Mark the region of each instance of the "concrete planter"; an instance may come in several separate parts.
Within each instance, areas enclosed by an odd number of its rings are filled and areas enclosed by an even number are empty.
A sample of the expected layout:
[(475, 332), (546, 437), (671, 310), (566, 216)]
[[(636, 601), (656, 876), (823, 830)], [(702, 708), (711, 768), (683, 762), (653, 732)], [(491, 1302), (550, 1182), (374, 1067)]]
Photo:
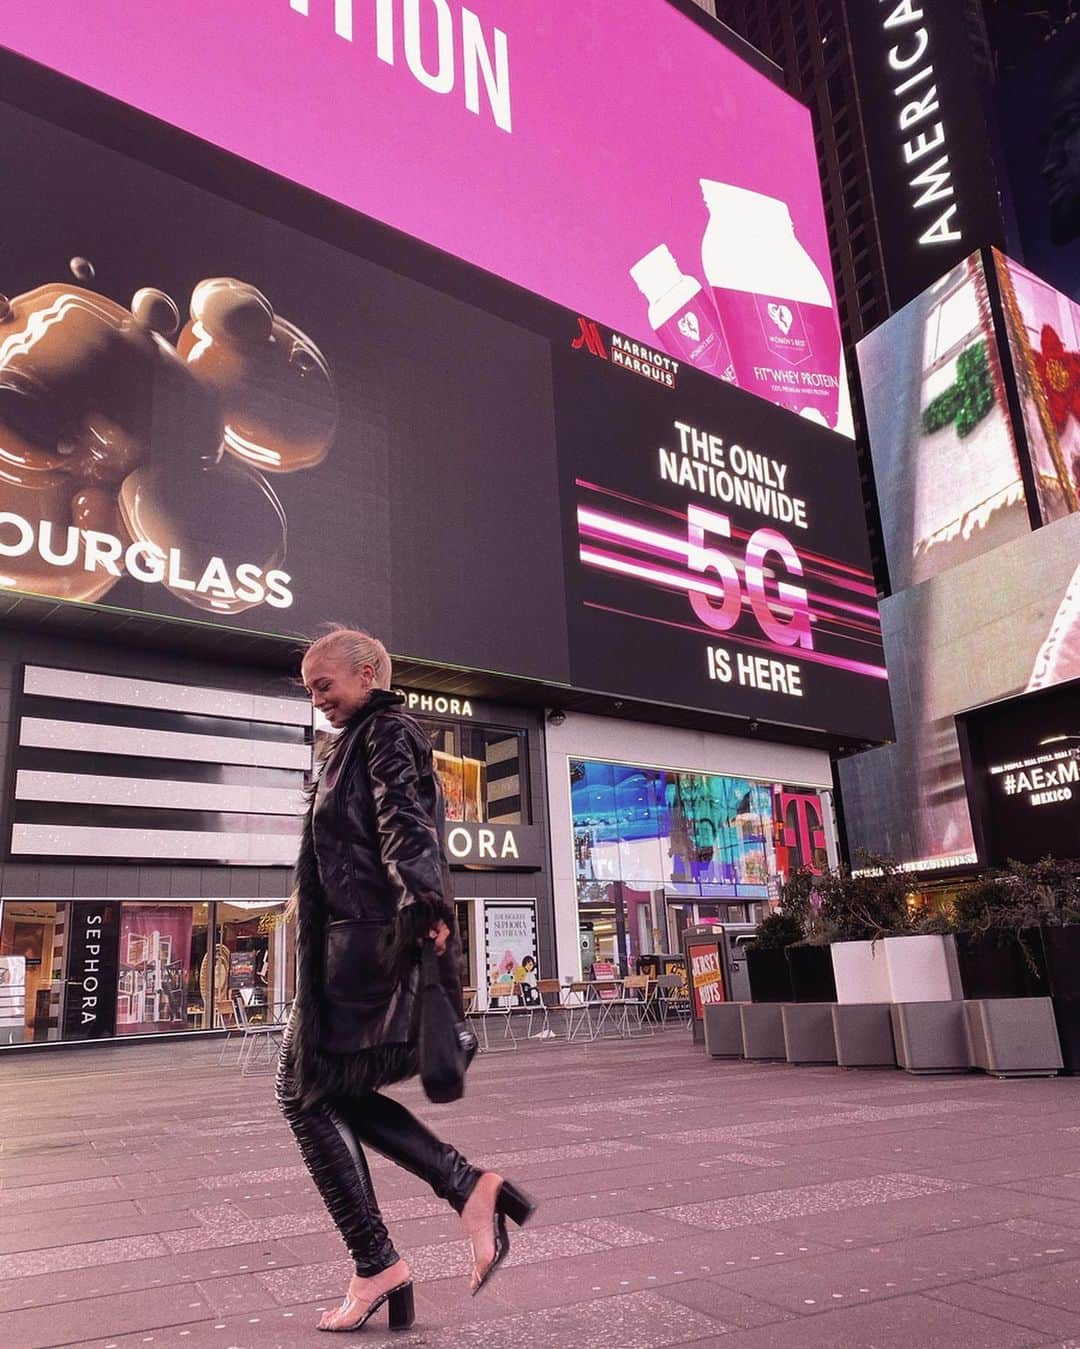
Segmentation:
[(914, 1074), (930, 1074), (965, 1071), (973, 1067), (963, 1001), (950, 1000), (894, 1003), (891, 1008), (892, 1025), (898, 1065)]
[(830, 947), (836, 991), (837, 1002), (845, 1004), (873, 1004), (891, 1001), (891, 994), (887, 962), (883, 940), (873, 941), (850, 941), (834, 942)]
[(783, 1005), (781, 1012), (786, 1059), (791, 1064), (818, 1063), (836, 1064), (837, 1058), (832, 1012), (834, 1003), (800, 1003)]
[(831, 955), (828, 945), (811, 945), (799, 943), (786, 947), (785, 954), (789, 965), (794, 1001), (799, 1002), (826, 1002), (835, 1000), (836, 994)]
[(793, 1000), (790, 970), (784, 949), (772, 949), (758, 950), (751, 948), (745, 953), (751, 1000), (755, 1002), (789, 1002)]
[(703, 1007), (704, 1037), (706, 1050), (709, 1056), (715, 1058), (741, 1058), (743, 1054), (743, 1037), (740, 1011), (743, 1003), (708, 1004)]
[(781, 1004), (771, 1003), (753, 1004), (740, 1004), (740, 1009), (744, 1056), (748, 1059), (786, 1059), (786, 1053)]
[(964, 998), (971, 1000), (1044, 996), (1050, 991), (1047, 981), (1042, 933), (1035, 928), (1022, 933), (1020, 939), (1014, 932), (992, 931), (982, 934), (963, 933), (957, 935), (955, 940), (960, 977)]
[(1046, 997), (1024, 997), (965, 1001), (964, 1007), (974, 1066), (998, 1077), (1052, 1076), (1062, 1069), (1063, 1061), (1051, 1000)]
[(891, 1004), (885, 1003), (837, 1004), (831, 1008), (838, 1066), (848, 1068), (875, 1067), (895, 1067), (897, 1063), (891, 1014)]
[(895, 1003), (936, 1002), (959, 1000), (963, 997), (956, 953), (954, 936), (914, 936), (885, 938), (882, 943), (889, 977), (889, 1000)]

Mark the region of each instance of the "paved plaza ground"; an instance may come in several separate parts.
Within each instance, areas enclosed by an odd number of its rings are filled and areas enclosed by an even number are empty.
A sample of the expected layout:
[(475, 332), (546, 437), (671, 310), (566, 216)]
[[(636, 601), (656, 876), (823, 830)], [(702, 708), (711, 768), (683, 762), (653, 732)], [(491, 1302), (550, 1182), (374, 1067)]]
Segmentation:
[[(412, 1178), (379, 1160), (374, 1173), (389, 1225), (419, 1284), (415, 1329), (392, 1337), (383, 1327), (338, 1337), (343, 1346), (452, 1349), (653, 1349), (720, 1344), (726, 1349), (910, 1349), (1080, 1345), (1080, 1079), (997, 1082), (978, 1075), (918, 1080), (899, 1073), (711, 1062), (676, 1029), (649, 1038), (570, 1047), (550, 1042), (477, 1060), (463, 1103), (431, 1108), (412, 1083), (399, 1093), (473, 1158), (518, 1179), (541, 1200), (537, 1220), (515, 1241), (509, 1264), (477, 1299), (467, 1297), (468, 1258), (454, 1215)], [(217, 1065), (217, 1043), (145, 1045), (0, 1057), (0, 1347), (80, 1345), (101, 1349), (272, 1349), (330, 1343), (312, 1325), (343, 1290), (349, 1265), (273, 1103), (271, 1079)]]

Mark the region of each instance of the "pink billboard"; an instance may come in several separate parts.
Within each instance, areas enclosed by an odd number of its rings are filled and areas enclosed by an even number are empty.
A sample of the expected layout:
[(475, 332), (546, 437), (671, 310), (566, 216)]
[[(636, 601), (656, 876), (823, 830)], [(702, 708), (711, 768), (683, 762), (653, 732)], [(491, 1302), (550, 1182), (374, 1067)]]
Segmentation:
[(0, 38), (4, 46), (423, 241), (822, 424), (851, 433), (825, 225), (808, 111), (666, 0), (582, 0), (556, 5), (549, 0), (266, 0), (186, 0), (183, 5), (139, 0), (50, 0), (50, 4), (6, 6)]

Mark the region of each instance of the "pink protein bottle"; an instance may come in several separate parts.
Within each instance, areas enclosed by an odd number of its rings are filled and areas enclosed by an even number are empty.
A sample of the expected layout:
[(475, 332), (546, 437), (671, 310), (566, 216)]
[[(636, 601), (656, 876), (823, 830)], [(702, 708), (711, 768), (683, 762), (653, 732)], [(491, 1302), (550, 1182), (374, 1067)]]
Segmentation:
[(668, 247), (661, 243), (630, 268), (630, 275), (649, 302), (648, 319), (660, 342), (669, 353), (721, 379), (734, 383), (736, 374), (722, 325), (706, 293), (698, 281), (682, 273)]
[(702, 266), (716, 309), (730, 341), (740, 387), (829, 427), (851, 434), (838, 322), (825, 277), (796, 236), (787, 202), (734, 185), (701, 179), (701, 187), (710, 218), (702, 242)]

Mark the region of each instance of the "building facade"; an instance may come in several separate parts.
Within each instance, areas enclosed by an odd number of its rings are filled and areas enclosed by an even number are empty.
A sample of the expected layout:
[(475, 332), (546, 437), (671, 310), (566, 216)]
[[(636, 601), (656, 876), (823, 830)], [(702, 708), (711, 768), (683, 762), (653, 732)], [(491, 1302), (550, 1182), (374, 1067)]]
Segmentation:
[[(538, 0), (494, 4), (481, 16), (457, 5), (361, 8), (292, 0), (230, 9), (200, 0), (165, 31), (157, 8), (131, 3), (129, 41), (148, 57), (133, 79), (102, 21), (110, 6), (88, 0), (71, 34), (23, 12), (0, 23), (0, 176), (33, 210), (7, 240), (0, 317), (0, 666), (8, 731), (0, 890), (1, 1040), (35, 1044), (215, 1030), (236, 1006), (265, 1017), (292, 996), (293, 931), (282, 919), (302, 804), (326, 738), (295, 681), (301, 644), (329, 619), (364, 625), (386, 641), (406, 705), (427, 729), (448, 803), (447, 837), (470, 983), (480, 991), (506, 975), (576, 979), (602, 961), (629, 972), (645, 957), (675, 953), (688, 922), (753, 919), (791, 869), (835, 856), (830, 752), (888, 739), (891, 724), (822, 208), (807, 110), (777, 86), (775, 69), (688, 0), (639, 0), (640, 21), (616, 35), (593, 0), (553, 27)], [(643, 160), (620, 128), (641, 111), (633, 81), (646, 68), (664, 95), (650, 129), (673, 153)], [(612, 116), (585, 128), (562, 94), (569, 71), (579, 68)], [(222, 105), (203, 57), (211, 49), (236, 60), (236, 98)], [(703, 147), (686, 148), (685, 118), (726, 88)], [(755, 288), (724, 272), (738, 248)]]

